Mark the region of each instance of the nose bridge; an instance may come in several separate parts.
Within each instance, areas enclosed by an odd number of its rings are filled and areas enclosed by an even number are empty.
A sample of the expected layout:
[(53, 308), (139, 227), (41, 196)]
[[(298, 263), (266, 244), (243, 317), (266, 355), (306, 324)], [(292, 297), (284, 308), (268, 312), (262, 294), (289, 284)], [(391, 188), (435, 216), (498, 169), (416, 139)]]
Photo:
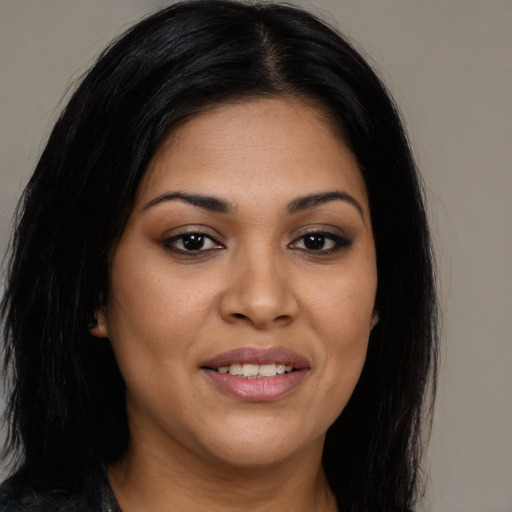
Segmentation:
[(248, 301), (257, 305), (270, 307), (277, 306), (284, 291), (285, 280), (283, 274), (284, 268), (279, 272), (279, 262), (274, 250), (267, 248), (263, 251), (258, 251), (251, 255), (245, 254), (245, 264), (242, 263), (244, 271), (241, 277), (242, 281), (241, 284)]
[(242, 249), (233, 262), (233, 279), (224, 301), (224, 312), (231, 320), (235, 319), (248, 322), (259, 328), (264, 328), (277, 323), (287, 323), (293, 320), (298, 312), (298, 308), (283, 256), (268, 243), (253, 250)]

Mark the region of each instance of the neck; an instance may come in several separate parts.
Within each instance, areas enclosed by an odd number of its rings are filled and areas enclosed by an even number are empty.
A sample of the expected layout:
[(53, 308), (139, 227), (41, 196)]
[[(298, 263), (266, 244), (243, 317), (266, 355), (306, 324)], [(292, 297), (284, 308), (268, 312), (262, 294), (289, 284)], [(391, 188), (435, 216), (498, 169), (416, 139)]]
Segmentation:
[(148, 446), (130, 446), (122, 460), (109, 468), (108, 475), (113, 491), (123, 512), (168, 512), (181, 510), (208, 511), (215, 510), (256, 512), (274, 510), (305, 512), (336, 511), (337, 506), (321, 466), (323, 439), (313, 446), (284, 460), (262, 466), (242, 467), (212, 460), (197, 460), (184, 448), (166, 456), (160, 451), (148, 450)]

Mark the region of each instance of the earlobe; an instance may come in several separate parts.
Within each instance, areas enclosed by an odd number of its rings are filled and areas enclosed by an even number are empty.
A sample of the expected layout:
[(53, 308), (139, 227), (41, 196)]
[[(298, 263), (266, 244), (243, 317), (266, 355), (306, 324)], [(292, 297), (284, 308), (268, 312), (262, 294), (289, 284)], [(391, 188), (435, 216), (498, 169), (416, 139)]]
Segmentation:
[(374, 311), (371, 318), (370, 327), (370, 332), (376, 326), (380, 319), (378, 311), (374, 310)]
[(108, 337), (108, 325), (106, 315), (106, 306), (102, 305), (96, 310), (95, 315), (95, 319), (90, 323), (88, 327), (90, 334), (96, 337), (103, 338)]

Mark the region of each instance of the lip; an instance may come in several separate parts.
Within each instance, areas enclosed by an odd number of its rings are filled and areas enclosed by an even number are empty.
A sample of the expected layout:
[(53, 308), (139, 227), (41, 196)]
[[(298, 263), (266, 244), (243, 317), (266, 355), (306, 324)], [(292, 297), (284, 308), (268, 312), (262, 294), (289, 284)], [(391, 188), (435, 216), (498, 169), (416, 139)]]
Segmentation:
[[(281, 347), (262, 348), (250, 347), (239, 348), (218, 355), (202, 364), (201, 370), (208, 380), (222, 392), (241, 400), (249, 402), (269, 402), (280, 398), (297, 388), (310, 369), (307, 359), (292, 351)], [(237, 363), (244, 364), (260, 364), (280, 363), (293, 366), (295, 371), (286, 374), (260, 378), (245, 378), (233, 375), (220, 373), (214, 370), (220, 366), (226, 366)]]
[(310, 365), (306, 358), (288, 349), (281, 347), (271, 347), (267, 348), (253, 347), (244, 347), (235, 349), (217, 355), (201, 364), (202, 368), (217, 368), (221, 366), (226, 366), (237, 363), (244, 364), (260, 364), (280, 363), (293, 366), (298, 369), (309, 369)]

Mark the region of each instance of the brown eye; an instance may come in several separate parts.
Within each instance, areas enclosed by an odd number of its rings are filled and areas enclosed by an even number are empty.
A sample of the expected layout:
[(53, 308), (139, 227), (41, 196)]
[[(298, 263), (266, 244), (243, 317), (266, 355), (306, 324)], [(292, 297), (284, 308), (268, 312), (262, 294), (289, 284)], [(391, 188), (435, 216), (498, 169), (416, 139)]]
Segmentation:
[(189, 253), (199, 252), (223, 248), (223, 246), (206, 234), (197, 232), (198, 233), (182, 233), (164, 241), (163, 240), (163, 245), (177, 252), (191, 252)]
[(332, 247), (325, 247), (326, 242), (330, 242), (330, 245), (334, 246), (334, 242), (332, 240), (328, 240), (323, 234), (311, 234), (307, 235), (303, 238), (305, 247), (310, 250), (324, 250)]
[(200, 234), (191, 234), (182, 236), (182, 244), (185, 249), (193, 251), (202, 249), (205, 243), (205, 237)]
[(332, 233), (322, 232), (312, 232), (304, 235), (295, 240), (291, 245), (291, 248), (308, 252), (317, 253), (320, 255), (325, 254), (331, 254), (341, 249), (349, 247), (352, 243), (350, 239)]

